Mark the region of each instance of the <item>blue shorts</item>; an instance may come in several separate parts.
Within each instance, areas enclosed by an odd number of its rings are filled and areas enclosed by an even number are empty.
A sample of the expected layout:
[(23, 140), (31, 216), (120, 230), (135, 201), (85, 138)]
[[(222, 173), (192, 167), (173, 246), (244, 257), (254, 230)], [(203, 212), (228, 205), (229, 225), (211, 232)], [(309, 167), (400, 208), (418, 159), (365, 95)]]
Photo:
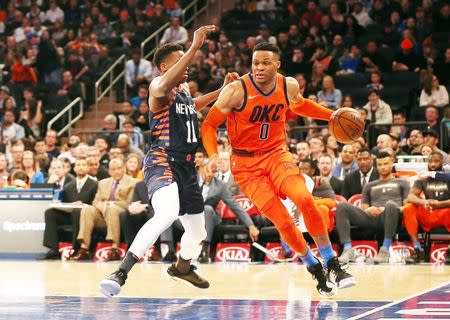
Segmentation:
[(189, 214), (197, 214), (204, 211), (204, 202), (198, 181), (197, 173), (193, 161), (184, 161), (176, 160), (160, 152), (152, 152), (150, 151), (144, 159), (144, 180), (147, 186), (149, 198), (149, 203), (155, 191), (161, 188), (177, 182), (179, 194), (180, 206), (180, 215)]

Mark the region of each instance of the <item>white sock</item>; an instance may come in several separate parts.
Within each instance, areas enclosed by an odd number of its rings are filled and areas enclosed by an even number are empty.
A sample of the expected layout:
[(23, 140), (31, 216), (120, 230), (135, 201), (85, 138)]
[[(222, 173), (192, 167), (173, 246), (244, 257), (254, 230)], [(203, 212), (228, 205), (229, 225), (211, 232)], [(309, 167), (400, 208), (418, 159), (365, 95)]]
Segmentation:
[(131, 252), (139, 258), (141, 258), (145, 253), (156, 241), (160, 234), (168, 228), (178, 218), (180, 205), (179, 202), (179, 196), (177, 183), (175, 182), (168, 186), (161, 188), (154, 193), (151, 201), (154, 212), (154, 216), (143, 225), (136, 236), (129, 250)]
[(181, 239), (180, 248), (180, 255), (183, 259), (188, 260), (195, 258), (200, 254), (201, 248), (201, 242), (205, 239), (207, 235), (205, 227), (205, 221), (204, 212), (197, 214), (186, 214), (179, 217), (185, 231)]

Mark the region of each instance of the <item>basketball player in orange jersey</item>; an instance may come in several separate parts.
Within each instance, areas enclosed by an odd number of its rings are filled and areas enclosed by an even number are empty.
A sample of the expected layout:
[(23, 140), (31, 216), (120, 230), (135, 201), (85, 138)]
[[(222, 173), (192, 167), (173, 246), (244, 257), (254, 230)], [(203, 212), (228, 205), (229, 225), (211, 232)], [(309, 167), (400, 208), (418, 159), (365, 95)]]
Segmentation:
[[(345, 288), (357, 284), (353, 276), (341, 269), (330, 242), (324, 221), (311, 194), (306, 188), (305, 181), (286, 146), (285, 116), (288, 108), (299, 115), (329, 121), (333, 112), (301, 96), (298, 83), (294, 78), (285, 77), (277, 72), (280, 66), (280, 50), (276, 45), (261, 43), (254, 47), (251, 73), (243, 76), (240, 80), (226, 86), (220, 94), (218, 99), (207, 115), (202, 127), (202, 136), (203, 144), (210, 158), (210, 167), (217, 161), (217, 129), (226, 119), (228, 133), (232, 148), (231, 169), (236, 182), (239, 187), (265, 216), (272, 221), (283, 239), (300, 257), (318, 283), (316, 287), (320, 294), (328, 296), (333, 295), (337, 288)], [(317, 258), (312, 254), (303, 237), (296, 227), (288, 212), (280, 200), (278, 196), (290, 198), (303, 213), (306, 226), (317, 245), (325, 264), (326, 271)]]

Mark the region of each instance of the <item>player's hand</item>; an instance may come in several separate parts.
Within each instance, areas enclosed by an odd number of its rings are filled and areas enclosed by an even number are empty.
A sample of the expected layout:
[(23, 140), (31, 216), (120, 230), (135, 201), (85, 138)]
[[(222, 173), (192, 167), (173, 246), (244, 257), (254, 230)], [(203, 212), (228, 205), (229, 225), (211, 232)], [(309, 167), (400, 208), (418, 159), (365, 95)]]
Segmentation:
[(218, 156), (216, 155), (211, 157), (210, 157), (208, 162), (206, 166), (205, 167), (205, 174), (208, 175), (214, 175), (218, 166)]
[(368, 208), (364, 211), (371, 216), (375, 217), (379, 215), (380, 211), (379, 208), (372, 206)]
[(440, 208), (440, 201), (431, 199), (428, 201), (430, 208), (431, 206), (431, 210), (441, 209)]
[(260, 232), (255, 226), (256, 225), (250, 225), (249, 228), (249, 235), (252, 242), (256, 242), (258, 239)]
[(418, 178), (421, 180), (425, 180), (429, 178), (430, 176), (431, 178), (431, 172), (427, 171), (423, 171), (418, 174)]
[(225, 75), (224, 83), (222, 87), (223, 88), (230, 83), (231, 83), (239, 79), (240, 79), (240, 77), (238, 73), (234, 72), (230, 73), (227, 73), (226, 77)]
[(194, 35), (191, 47), (197, 50), (201, 48), (204, 43), (206, 39), (207, 34), (208, 34), (216, 30), (216, 27), (213, 25), (206, 25), (197, 29), (194, 33)]

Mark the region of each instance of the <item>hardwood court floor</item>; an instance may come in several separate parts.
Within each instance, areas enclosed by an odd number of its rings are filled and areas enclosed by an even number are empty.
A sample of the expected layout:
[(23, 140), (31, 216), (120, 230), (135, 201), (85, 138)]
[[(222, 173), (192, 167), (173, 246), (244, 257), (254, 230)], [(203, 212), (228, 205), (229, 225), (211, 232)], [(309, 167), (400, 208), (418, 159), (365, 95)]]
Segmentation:
[[(208, 290), (194, 289), (165, 276), (168, 265), (160, 264), (140, 264), (134, 268), (119, 298), (106, 299), (97, 290), (99, 281), (115, 269), (117, 263), (83, 263), (61, 262), (1, 261), (2, 271), (0, 275), (0, 319), (173, 319), (310, 319), (344, 319), (357, 316), (409, 296), (420, 296), (419, 292), (430, 291), (438, 301), (450, 301), (450, 267), (442, 265), (405, 266), (400, 264), (392, 265), (351, 265), (349, 270), (357, 278), (358, 286), (339, 291), (337, 295), (327, 301), (316, 292), (313, 281), (303, 266), (294, 264), (261, 265), (237, 263), (199, 265), (200, 272), (212, 283)], [(429, 290), (441, 287), (439, 293)], [(450, 312), (446, 312), (446, 319), (450, 319)], [(368, 315), (362, 319), (373, 319)]]

